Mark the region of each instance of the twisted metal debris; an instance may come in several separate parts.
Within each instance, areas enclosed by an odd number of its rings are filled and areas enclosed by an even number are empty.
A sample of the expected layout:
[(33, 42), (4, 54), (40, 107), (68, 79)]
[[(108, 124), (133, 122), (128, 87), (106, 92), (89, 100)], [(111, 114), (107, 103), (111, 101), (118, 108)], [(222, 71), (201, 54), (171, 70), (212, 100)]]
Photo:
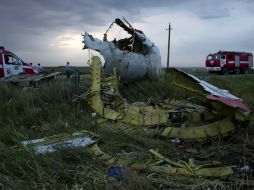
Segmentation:
[(121, 96), (119, 89), (119, 84), (116, 72), (112, 76), (106, 77), (101, 72), (102, 65), (98, 56), (92, 57), (91, 70), (92, 82), (90, 90), (76, 98), (76, 100), (83, 100), (87, 101), (91, 108), (103, 118), (133, 125), (143, 127), (159, 126), (161, 130), (160, 135), (168, 137), (176, 137), (187, 140), (200, 140), (218, 136), (225, 136), (239, 129), (247, 126), (250, 120), (250, 109), (246, 106), (242, 100), (234, 96), (228, 92), (220, 89), (183, 72), (173, 69), (169, 71), (172, 78), (172, 91), (175, 91), (181, 97), (185, 97), (190, 98), (194, 97), (200, 101), (201, 105), (185, 100), (181, 100), (167, 99), (155, 105), (150, 105), (144, 102), (140, 102), (133, 104), (128, 103), (126, 99)]
[(112, 75), (115, 68), (122, 82), (131, 82), (143, 78), (148, 75), (151, 78), (159, 78), (161, 75), (161, 59), (160, 52), (157, 46), (148, 39), (142, 31), (135, 29), (131, 26), (129, 22), (124, 19), (125, 23), (120, 19), (118, 18), (111, 24), (110, 29), (114, 22), (115, 23), (126, 31), (131, 37), (118, 40), (108, 41), (107, 36), (108, 29), (104, 35), (104, 39), (102, 40), (95, 38), (91, 35), (86, 32), (84, 35), (84, 49), (91, 49), (99, 52), (103, 56), (105, 60), (104, 71), (106, 75)]

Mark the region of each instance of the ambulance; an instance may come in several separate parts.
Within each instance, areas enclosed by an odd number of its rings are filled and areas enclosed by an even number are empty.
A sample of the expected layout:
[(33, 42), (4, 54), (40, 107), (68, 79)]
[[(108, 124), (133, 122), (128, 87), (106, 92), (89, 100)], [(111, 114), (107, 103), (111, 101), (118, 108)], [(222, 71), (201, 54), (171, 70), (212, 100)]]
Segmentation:
[(3, 46), (0, 46), (0, 78), (7, 78), (13, 75), (18, 75), (22, 73), (29, 74), (37, 74), (38, 72), (38, 70), (36, 68), (31, 65), (26, 63), (20, 59), (20, 58), (10, 51), (5, 49)]

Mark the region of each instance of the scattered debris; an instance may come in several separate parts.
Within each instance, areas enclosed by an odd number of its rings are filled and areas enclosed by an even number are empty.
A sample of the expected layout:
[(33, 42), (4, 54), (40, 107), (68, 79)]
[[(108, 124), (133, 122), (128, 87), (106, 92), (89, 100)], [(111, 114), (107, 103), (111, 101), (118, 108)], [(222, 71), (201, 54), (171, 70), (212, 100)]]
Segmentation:
[(180, 138), (176, 137), (176, 138), (170, 140), (170, 142), (177, 144), (181, 143), (182, 142)]
[[(201, 80), (194, 76), (190, 74), (188, 74), (180, 70), (173, 68), (166, 71), (171, 75), (171, 77), (172, 83), (176, 89), (171, 89), (174, 90), (180, 90), (179, 96), (181, 97), (186, 96), (194, 97), (204, 102), (209, 100), (214, 108), (218, 110), (219, 105), (224, 107), (220, 110), (222, 110), (229, 107), (229, 109), (235, 108), (240, 109), (237, 112), (239, 111), (245, 115), (249, 115), (251, 111), (249, 107), (245, 104), (243, 100), (233, 95), (228, 91), (224, 89), (220, 89), (217, 87), (208, 83), (208, 82)], [(226, 111), (221, 113), (224, 114), (228, 112)]]
[[(124, 167), (139, 174), (148, 176), (149, 180), (155, 180), (155, 175), (162, 176), (178, 175), (187, 176), (219, 178), (224, 177), (228, 177), (232, 175), (234, 166), (229, 163), (221, 163), (217, 161), (210, 160), (210, 155), (198, 156), (200, 150), (185, 145), (184, 141), (190, 140), (194, 142), (211, 138), (226, 136), (242, 128), (246, 127), (253, 118), (251, 111), (241, 99), (224, 90), (218, 88), (193, 76), (176, 69), (169, 69), (171, 80), (170, 84), (168, 84), (179, 99), (171, 98), (155, 101), (130, 103), (120, 94), (117, 69), (112, 69), (113, 74), (106, 77), (102, 71), (102, 64), (99, 57), (93, 56), (91, 59), (91, 74), (92, 80), (90, 90), (76, 97), (73, 101), (87, 101), (93, 110), (91, 116), (94, 120), (94, 125), (103, 127), (107, 124), (114, 128), (119, 127), (126, 131), (135, 130), (139, 130), (148, 135), (154, 134), (170, 138), (171, 142), (178, 145), (173, 145), (184, 154), (179, 154), (180, 158), (170, 158), (163, 155), (156, 150), (152, 149), (148, 150), (154, 157), (149, 157), (149, 161), (126, 161), (126, 158), (116, 158), (100, 149), (98, 145), (98, 140), (97, 135), (87, 131), (76, 132), (71, 135), (58, 135), (27, 141), (21, 143), (26, 149), (31, 150), (38, 154), (42, 154), (54, 152), (59, 148), (67, 148), (86, 147), (95, 157), (109, 168), (108, 173), (108, 178), (120, 182), (129, 180)], [(239, 172), (247, 174), (253, 170), (247, 165), (237, 168)], [(95, 41), (92, 37), (86, 34), (93, 42)]]
[[(184, 161), (180, 160), (176, 162), (165, 157), (156, 151), (150, 148), (149, 152), (156, 156), (159, 160), (155, 163), (146, 165), (142, 164), (133, 164), (131, 167), (137, 170), (146, 170), (150, 172), (160, 173), (171, 174), (177, 174), (195, 176), (219, 177), (226, 176), (233, 174), (233, 169), (229, 166), (220, 166), (217, 164), (211, 164), (195, 165), (193, 160), (194, 159), (190, 158), (188, 163)], [(167, 163), (163, 165), (162, 166), (163, 163)]]
[(101, 74), (102, 65), (99, 57), (93, 56), (91, 66), (92, 83), (89, 91), (75, 98), (74, 101), (83, 100), (87, 101), (94, 111), (98, 113), (101, 117), (119, 122), (127, 123), (136, 126), (155, 126), (159, 125), (161, 129), (160, 135), (172, 138), (179, 138), (185, 140), (200, 140), (218, 136), (225, 136), (239, 128), (246, 127), (250, 119), (250, 109), (246, 106), (242, 100), (226, 91), (209, 84), (179, 70), (173, 69), (169, 71), (172, 78), (172, 91), (181, 92), (183, 93), (179, 96), (183, 96), (188, 99), (194, 97), (200, 101), (200, 105), (195, 103), (190, 100), (179, 100), (169, 99), (161, 101), (156, 104), (150, 105), (148, 103), (140, 102), (134, 104), (130, 104), (120, 94), (116, 71), (113, 76), (106, 77)]
[[(118, 87), (118, 81), (115, 72), (113, 76), (105, 78), (101, 74), (101, 70), (102, 66), (99, 57), (93, 56), (92, 59), (91, 71), (92, 77), (92, 81), (91, 90), (77, 97), (74, 101), (80, 100), (88, 100), (89, 105), (100, 115), (107, 119), (117, 120), (135, 125), (154, 125), (164, 123), (166, 123), (168, 118), (167, 113), (159, 109), (152, 106), (147, 106), (144, 104), (134, 105), (127, 103), (125, 99), (121, 96)], [(112, 95), (112, 89), (114, 93)], [(110, 88), (110, 94), (108, 90), (109, 90)]]
[(24, 141), (20, 143), (28, 149), (32, 149), (35, 153), (40, 154), (50, 153), (56, 151), (57, 148), (69, 148), (84, 147), (89, 146), (97, 142), (97, 140), (95, 139), (93, 134), (87, 131), (80, 131), (70, 135), (66, 134), (55, 135), (50, 137), (41, 138), (32, 140)]
[[(42, 154), (54, 152), (58, 148), (69, 148), (84, 147), (88, 147), (91, 152), (99, 159), (105, 163), (106, 165), (111, 166), (108, 172), (108, 176), (114, 177), (118, 180), (127, 180), (127, 174), (120, 166), (112, 167), (112, 165), (118, 165), (122, 160), (117, 160), (108, 154), (104, 152), (99, 148), (97, 144), (98, 140), (92, 139), (94, 138), (90, 135), (97, 136), (87, 131), (80, 131), (70, 135), (64, 134), (43, 138), (25, 141), (22, 141), (21, 144), (26, 148), (33, 151), (37, 154)], [(128, 166), (132, 169), (139, 171), (145, 170), (150, 172), (172, 174), (176, 174), (196, 176), (209, 176), (218, 177), (230, 175), (234, 172), (230, 166), (218, 166), (218, 163), (214, 164), (195, 165), (192, 158), (190, 158), (188, 163), (181, 160), (177, 162), (171, 160), (165, 157), (156, 151), (150, 148), (149, 152), (156, 156), (159, 160), (152, 164), (148, 164), (132, 163)], [(161, 164), (166, 163), (166, 166)]]
[(38, 74), (32, 74), (34, 75), (26, 74), (22, 74), (10, 76), (11, 77), (1, 79), (2, 81), (17, 85), (24, 87), (36, 87), (42, 82), (52, 80), (61, 74), (60, 72), (53, 72), (55, 73), (45, 74), (46, 73)]
[(127, 178), (127, 171), (126, 173), (122, 167), (110, 167), (108, 172), (108, 176), (111, 177), (113, 177), (120, 181), (126, 180)]
[(245, 165), (240, 168), (239, 169), (240, 172), (246, 174), (253, 172), (252, 171), (252, 169), (247, 165)]

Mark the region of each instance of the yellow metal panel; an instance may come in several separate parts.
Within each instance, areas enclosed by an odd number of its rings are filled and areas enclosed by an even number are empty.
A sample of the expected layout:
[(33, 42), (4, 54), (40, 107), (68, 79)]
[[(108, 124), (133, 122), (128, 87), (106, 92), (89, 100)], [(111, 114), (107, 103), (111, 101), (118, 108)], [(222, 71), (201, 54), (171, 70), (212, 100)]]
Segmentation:
[(209, 138), (210, 137), (214, 137), (220, 135), (225, 135), (230, 132), (234, 131), (236, 128), (235, 124), (228, 118), (225, 118), (225, 119), (212, 123), (205, 125), (204, 125), (197, 127), (178, 128), (170, 127), (165, 128), (161, 134), (162, 136), (173, 137), (177, 137), (188, 140), (203, 139)]

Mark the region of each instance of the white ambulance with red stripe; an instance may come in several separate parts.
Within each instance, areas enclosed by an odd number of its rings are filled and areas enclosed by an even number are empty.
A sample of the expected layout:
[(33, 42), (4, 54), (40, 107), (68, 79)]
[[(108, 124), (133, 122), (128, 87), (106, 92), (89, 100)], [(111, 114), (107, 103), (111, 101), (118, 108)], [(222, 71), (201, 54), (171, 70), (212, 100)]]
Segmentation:
[(253, 66), (253, 57), (252, 53), (243, 52), (225, 51), (219, 51), (219, 52), (211, 54), (208, 55), (206, 59), (206, 67), (209, 72), (221, 72), (222, 74), (235, 73), (248, 73), (251, 69)]
[(29, 74), (37, 74), (38, 72), (36, 68), (28, 64), (23, 61), (13, 53), (12, 52), (7, 50), (3, 47), (1, 45), (0, 50), (0, 78), (7, 77), (9, 77), (13, 75), (17, 75), (22, 73)]

